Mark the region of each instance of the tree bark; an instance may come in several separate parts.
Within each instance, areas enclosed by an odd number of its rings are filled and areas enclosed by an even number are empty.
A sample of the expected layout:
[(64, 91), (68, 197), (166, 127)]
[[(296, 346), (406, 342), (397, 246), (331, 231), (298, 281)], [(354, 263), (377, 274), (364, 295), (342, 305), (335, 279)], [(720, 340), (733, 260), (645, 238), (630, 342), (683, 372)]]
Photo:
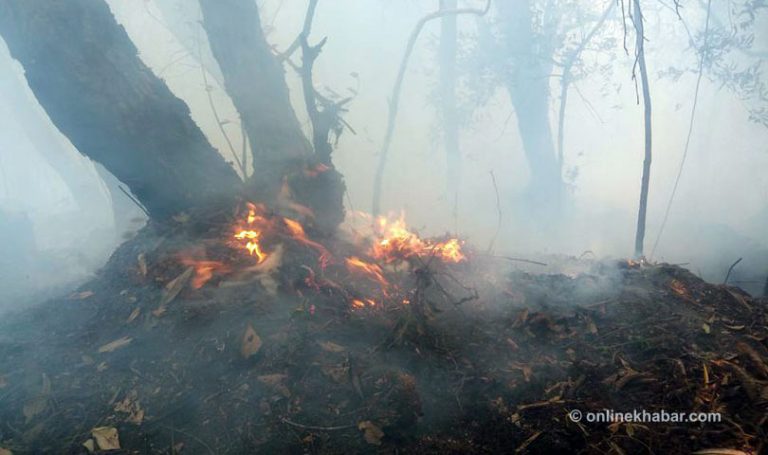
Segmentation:
[(311, 147), (303, 133), (290, 101), (283, 68), (274, 56), (264, 36), (256, 2), (252, 0), (200, 0), (204, 26), (212, 52), (222, 72), (226, 90), (239, 113), (253, 151), (254, 173), (257, 189), (268, 195), (278, 189), (282, 179), (288, 170), (311, 155)]
[(548, 59), (552, 50), (545, 49), (542, 43), (537, 43), (532, 24), (533, 18), (530, 1), (500, 1), (495, 3), (504, 27), (504, 44), (510, 69), (506, 77), (505, 85), (517, 117), (518, 130), (522, 141), (525, 154), (531, 173), (530, 194), (534, 209), (538, 211), (545, 210), (555, 213), (559, 212), (563, 187), (549, 119), (549, 99), (550, 95), (549, 78), (552, 66)]
[(644, 243), (649, 186), (652, 157), (652, 107), (648, 76), (644, 51), (644, 31), (642, 11), (639, 0), (633, 0), (634, 8), (633, 19), (636, 35), (636, 56), (641, 78), (641, 82), (644, 111), (644, 157), (639, 207), (637, 222), (635, 244), (635, 257), (642, 257), (644, 253)]
[(116, 21), (106, 4), (100, 0), (0, 0), (0, 31), (14, 57), (22, 63), (31, 89), (53, 122), (81, 153), (100, 163), (128, 186), (153, 217), (162, 219), (182, 211), (232, 198), (240, 180), (232, 169), (210, 144), (190, 117), (188, 107), (170, 92), (166, 85), (143, 64), (125, 31)]

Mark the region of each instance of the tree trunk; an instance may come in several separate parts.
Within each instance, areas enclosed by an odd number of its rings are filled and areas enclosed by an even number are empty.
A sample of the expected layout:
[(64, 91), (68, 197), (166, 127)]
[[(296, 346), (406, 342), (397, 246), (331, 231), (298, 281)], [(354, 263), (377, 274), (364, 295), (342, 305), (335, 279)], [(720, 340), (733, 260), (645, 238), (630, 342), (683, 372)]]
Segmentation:
[[(453, 199), (454, 211), (456, 210), (461, 173), (461, 159), (459, 145), (459, 134), (458, 115), (456, 97), (456, 65), (457, 43), (457, 15), (446, 15), (441, 18), (441, 27), (439, 51), (440, 79), (439, 83), (440, 105), (443, 133), (443, 138), (446, 156), (446, 186), (449, 197)], [(457, 0), (440, 0), (440, 10), (449, 10), (457, 8)]]
[(311, 148), (304, 134), (291, 104), (282, 66), (275, 58), (263, 34), (257, 4), (252, 0), (200, 0), (204, 26), (212, 52), (222, 72), (226, 90), (239, 113), (253, 151), (254, 175), (258, 190), (268, 195), (279, 189), (283, 176), (293, 167), (311, 155)]
[(551, 209), (555, 213), (559, 212), (563, 186), (549, 120), (549, 77), (552, 68), (546, 57), (552, 53), (543, 48), (543, 44), (537, 42), (532, 26), (533, 17), (529, 1), (495, 2), (504, 28), (504, 43), (510, 70), (506, 76), (505, 84), (517, 117), (518, 129), (531, 173), (530, 194), (534, 210), (538, 211)]
[(635, 241), (635, 257), (642, 257), (644, 253), (644, 242), (646, 223), (646, 217), (652, 156), (652, 124), (651, 120), (652, 108), (648, 77), (644, 51), (644, 31), (642, 11), (639, 0), (634, 0), (633, 22), (635, 27), (636, 37), (636, 51), (637, 63), (640, 71), (644, 113), (644, 158), (640, 198)]
[(169, 90), (139, 59), (136, 49), (122, 27), (117, 23), (105, 2), (92, 0), (0, 0), (0, 31), (14, 57), (22, 63), (31, 89), (53, 122), (81, 153), (100, 163), (128, 186), (154, 218), (165, 218), (181, 211), (231, 198), (237, 189), (239, 180), (236, 174), (211, 145), (190, 117), (188, 107)]
[[(254, 174), (249, 185), (259, 200), (273, 202), (285, 187), (284, 182), (288, 184), (293, 200), (309, 208), (314, 212), (314, 226), (324, 233), (331, 234), (344, 219), (343, 197), (345, 188), (342, 175), (333, 167), (331, 160), (331, 145), (328, 140), (328, 128), (320, 128), (313, 111), (309, 112), (313, 125), (314, 153), (304, 134), (291, 104), (282, 66), (274, 56), (263, 34), (257, 4), (252, 0), (199, 0), (211, 49), (223, 75), (226, 90), (239, 113), (253, 151)], [(310, 96), (312, 103), (307, 103), (308, 109), (314, 108), (314, 89), (311, 83), (311, 64), (305, 57), (304, 64), (310, 66), (303, 71), (310, 73), (304, 80), (305, 99)], [(310, 3), (310, 21), (316, 3)]]

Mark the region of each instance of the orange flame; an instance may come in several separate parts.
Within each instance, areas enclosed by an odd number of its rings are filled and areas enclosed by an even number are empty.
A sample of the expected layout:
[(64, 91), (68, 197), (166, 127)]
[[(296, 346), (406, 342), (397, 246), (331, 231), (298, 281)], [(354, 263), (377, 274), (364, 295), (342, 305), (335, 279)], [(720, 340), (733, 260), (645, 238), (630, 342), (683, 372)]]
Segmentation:
[(383, 288), (386, 288), (389, 284), (383, 275), (382, 269), (378, 265), (365, 262), (359, 258), (355, 257), (350, 257), (345, 259), (347, 270), (351, 273), (356, 273), (365, 275), (381, 284)]
[(250, 229), (255, 226), (262, 227), (268, 225), (268, 220), (259, 213), (264, 211), (263, 206), (258, 206), (248, 202), (248, 214), (246, 220), (249, 229), (242, 229), (234, 235), (234, 238), (241, 240), (246, 240), (244, 247), (248, 251), (250, 255), (256, 255), (258, 264), (262, 262), (267, 258), (267, 254), (263, 252), (259, 242), (263, 232), (260, 230)]
[(377, 218), (378, 238), (372, 246), (370, 252), (371, 256), (389, 263), (410, 258), (416, 256), (435, 256), (443, 261), (457, 263), (463, 261), (465, 257), (461, 250), (461, 240), (454, 238), (441, 242), (429, 240), (424, 240), (414, 233), (407, 229), (403, 214), (397, 220), (390, 220), (385, 217)]
[(198, 289), (203, 286), (213, 277), (214, 273), (225, 273), (230, 270), (227, 265), (219, 261), (203, 260), (199, 260), (188, 257), (181, 257), (180, 262), (184, 265), (194, 267), (194, 275), (190, 283), (193, 289)]
[(361, 309), (367, 307), (365, 306), (374, 307), (376, 306), (376, 304), (375, 300), (371, 299), (353, 299), (352, 302), (352, 306), (357, 309)]

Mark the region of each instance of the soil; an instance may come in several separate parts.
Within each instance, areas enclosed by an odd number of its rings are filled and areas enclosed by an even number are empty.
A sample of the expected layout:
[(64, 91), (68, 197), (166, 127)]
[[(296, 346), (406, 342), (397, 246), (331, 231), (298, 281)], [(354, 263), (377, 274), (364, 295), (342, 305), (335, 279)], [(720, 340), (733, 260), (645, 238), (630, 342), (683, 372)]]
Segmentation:
[[(541, 274), (511, 270), (507, 261), (466, 251), (468, 260), (452, 265), (422, 257), (380, 267), (390, 286), (348, 272), (342, 260), (332, 260), (323, 269), (317, 247), (288, 239), (281, 241), (281, 260), (254, 269), (252, 258), (221, 243), (223, 226), (183, 226), (150, 225), (118, 249), (98, 276), (70, 295), (0, 320), (0, 447), (16, 453), (450, 453), (684, 453), (720, 448), (715, 453), (761, 453), (765, 452), (768, 387), (768, 300), (753, 298), (737, 288), (706, 283), (680, 266), (629, 261), (578, 261), (583, 273)], [(606, 411), (720, 412), (720, 422), (573, 422), (568, 415), (574, 409), (584, 413)], [(211, 261), (212, 278), (195, 289), (196, 276), (181, 257), (190, 251), (201, 251)], [(357, 244), (338, 238), (324, 238), (323, 243), (336, 259), (361, 255)], [(104, 440), (111, 430), (118, 439)]]

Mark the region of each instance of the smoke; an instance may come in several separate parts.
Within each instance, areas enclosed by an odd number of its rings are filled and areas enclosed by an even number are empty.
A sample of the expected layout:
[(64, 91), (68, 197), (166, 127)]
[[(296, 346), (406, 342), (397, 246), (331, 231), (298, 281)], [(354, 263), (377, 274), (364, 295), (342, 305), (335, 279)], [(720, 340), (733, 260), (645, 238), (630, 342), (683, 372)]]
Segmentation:
[[(494, 90), (463, 119), (460, 133), (461, 175), (457, 202), (446, 191), (446, 162), (436, 98), (439, 19), (426, 25), (408, 65), (385, 178), (383, 205), (385, 211), (405, 212), (408, 223), (429, 236), (454, 231), (482, 250), (495, 238), (494, 253), (534, 258), (548, 255), (626, 257), (632, 253), (642, 165), (642, 115), (632, 78), (633, 55), (621, 49), (622, 27), (615, 16), (600, 38), (605, 48), (584, 53), (586, 73), (571, 88), (566, 115), (564, 167), (569, 204), (563, 214), (543, 221), (534, 217), (526, 194), (531, 176), (517, 125), (526, 112), (514, 112), (505, 89)], [(20, 77), (22, 72), (1, 45), (0, 53), (2, 72), (0, 114), (0, 197), (2, 260), (2, 307), (18, 307), (27, 296), (76, 282), (94, 273), (128, 232), (135, 231), (142, 223), (129, 221), (141, 214), (126, 197), (118, 201), (98, 173), (51, 125)], [(730, 264), (743, 256), (732, 277), (733, 283), (759, 294), (768, 271), (768, 129), (751, 121), (744, 101), (716, 81), (703, 78), (690, 149), (668, 224), (651, 259), (682, 264), (711, 281), (721, 282)], [(333, 159), (348, 184), (348, 209), (370, 211), (374, 171), (386, 125), (388, 102), (408, 36), (419, 18), (437, 8), (437, 2), (338, 0), (319, 4), (309, 42), (329, 38), (315, 66), (315, 83), (325, 95), (355, 96), (344, 119), (355, 129), (341, 134)], [(190, 107), (193, 119), (228, 160), (233, 158), (211, 110), (201, 74), (206, 70), (215, 107), (233, 144), (243, 141), (236, 111), (219, 83), (202, 31), (195, 2), (164, 0), (125, 2), (110, 0), (109, 5), (136, 45), (142, 58)], [(651, 254), (683, 153), (694, 89), (695, 73), (660, 78), (672, 66), (694, 67), (697, 59), (687, 32), (703, 26), (704, 13), (693, 5), (684, 12), (685, 25), (668, 9), (649, 10), (646, 31), (653, 101), (654, 150), (645, 253)], [(277, 52), (288, 48), (300, 30), (306, 7), (305, 2), (259, 1), (266, 36)], [(30, 127), (49, 130), (58, 139), (44, 145), (72, 163), (70, 179), (84, 184), (73, 188), (35, 143)], [(460, 55), (466, 60), (485, 20), (493, 20), (493, 8), (486, 19), (458, 17)], [(286, 72), (294, 107), (308, 130), (298, 75), (289, 67)], [(550, 125), (555, 133), (560, 79), (550, 77)], [(754, 49), (768, 49), (765, 19), (757, 20)], [(458, 93), (465, 104), (476, 94), (464, 78)], [(35, 121), (18, 116), (27, 103), (39, 116)], [(25, 99), (12, 101), (9, 94), (23, 86)], [(491, 63), (503, 65), (504, 55), (490, 55)], [(600, 6), (586, 0), (581, 6), (599, 11)], [(727, 20), (716, 7), (715, 19)]]

